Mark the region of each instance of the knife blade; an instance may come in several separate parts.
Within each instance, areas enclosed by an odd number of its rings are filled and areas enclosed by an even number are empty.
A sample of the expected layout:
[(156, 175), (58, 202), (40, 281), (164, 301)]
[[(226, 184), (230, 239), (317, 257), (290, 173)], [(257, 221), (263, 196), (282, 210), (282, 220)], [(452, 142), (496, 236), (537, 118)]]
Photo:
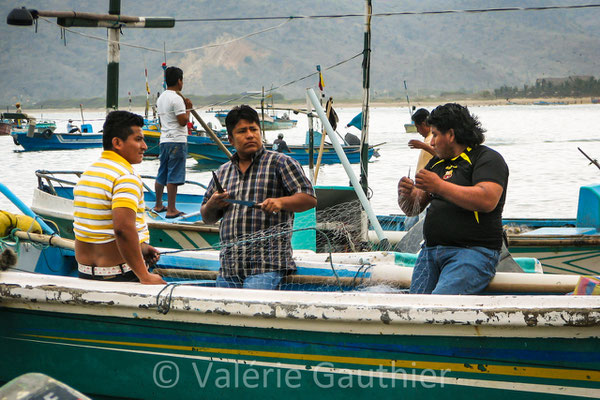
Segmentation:
[(218, 193), (223, 193), (224, 191), (224, 190), (219, 181), (217, 177), (217, 176), (213, 170), (212, 172), (213, 180), (216, 187)]
[(261, 209), (261, 206), (256, 203), (257, 202), (251, 201), (240, 200), (230, 199), (224, 199), (224, 201), (233, 204), (237, 204), (257, 209)]

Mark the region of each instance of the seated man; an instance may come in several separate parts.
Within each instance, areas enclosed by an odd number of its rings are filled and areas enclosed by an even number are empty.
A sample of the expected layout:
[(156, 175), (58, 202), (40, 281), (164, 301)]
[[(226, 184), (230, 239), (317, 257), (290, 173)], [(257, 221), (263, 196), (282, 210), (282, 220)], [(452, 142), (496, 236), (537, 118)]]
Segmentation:
[[(233, 108), (228, 114), (225, 121), (229, 140), (236, 150), (232, 160), (221, 166), (216, 173), (217, 180), (224, 186), (222, 191), (214, 178), (210, 183), (205, 195), (201, 211), (204, 223), (216, 223), (221, 217), (220, 230), (222, 248), (220, 254), (221, 265), (216, 283), (220, 287), (264, 289), (275, 289), (285, 275), (295, 272), (295, 265), (292, 258), (291, 229), (295, 212), (305, 211), (316, 206), (316, 201), (314, 189), (297, 161), (282, 153), (265, 150), (261, 136), (259, 116), (255, 110), (246, 105)], [(267, 246), (260, 247), (243, 241), (246, 235), (283, 226), (282, 234), (274, 235)], [(244, 200), (258, 203), (259, 209), (239, 204), (230, 204), (227, 199)]]
[(67, 133), (71, 133), (80, 132), (80, 128), (77, 126), (73, 124), (73, 120), (69, 118), (68, 123), (66, 129)]
[(436, 154), (416, 175), (414, 183), (409, 177), (403, 177), (398, 184), (398, 203), (407, 215), (416, 215), (429, 205), (424, 223), (425, 243), (419, 255), (413, 272), (410, 293), (457, 294), (476, 294), (482, 292), (494, 277), (502, 244), (502, 212), (505, 201), (509, 172), (503, 157), (497, 152), (483, 145), (485, 131), (477, 119), (470, 114), (466, 107), (450, 103), (434, 109), (426, 121), (431, 126), (433, 137), (430, 143)]
[(79, 277), (84, 279), (140, 282), (146, 284), (164, 284), (163, 279), (158, 275), (148, 271), (147, 263), (155, 263), (159, 257), (158, 251), (148, 244), (149, 232), (144, 216), (145, 208), (143, 197), (143, 185), (140, 177), (131, 165), (141, 163), (146, 147), (142, 130), (144, 122), (141, 116), (124, 111), (113, 111), (107, 115), (103, 128), (103, 151), (100, 159), (90, 166), (84, 173), (74, 189), (74, 210), (75, 256), (78, 263)]
[(282, 133), (278, 133), (278, 137), (273, 143), (272, 150), (275, 151), (282, 153), (283, 152), (287, 152), (287, 153), (291, 152), (284, 139), (284, 135)]

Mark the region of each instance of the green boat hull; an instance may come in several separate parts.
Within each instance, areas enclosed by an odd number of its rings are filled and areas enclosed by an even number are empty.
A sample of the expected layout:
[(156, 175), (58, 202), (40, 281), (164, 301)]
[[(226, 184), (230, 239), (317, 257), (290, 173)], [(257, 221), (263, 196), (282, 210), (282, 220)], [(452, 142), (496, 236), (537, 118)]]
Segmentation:
[(407, 399), (470, 399), (479, 398), (494, 399), (551, 399), (578, 398), (568, 394), (593, 395), (600, 392), (598, 348), (598, 339), (456, 337), (408, 335), (377, 335), (253, 328), (71, 314), (0, 308), (1, 332), (0, 350), (3, 355), (0, 362), (1, 380), (5, 382), (21, 374), (33, 371), (45, 373), (95, 398), (110, 396), (141, 399), (173, 398), (182, 399), (211, 398), (304, 398), (325, 391), (330, 399), (344, 399), (378, 395)]

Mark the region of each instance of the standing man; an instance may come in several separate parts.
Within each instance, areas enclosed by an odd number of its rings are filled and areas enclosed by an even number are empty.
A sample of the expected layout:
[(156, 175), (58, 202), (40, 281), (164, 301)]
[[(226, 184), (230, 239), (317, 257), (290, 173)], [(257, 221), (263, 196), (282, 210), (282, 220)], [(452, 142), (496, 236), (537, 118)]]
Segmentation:
[(103, 151), (100, 159), (89, 167), (81, 177), (74, 190), (74, 210), (75, 256), (78, 263), (79, 277), (93, 280), (139, 282), (146, 284), (164, 284), (163, 279), (158, 275), (148, 271), (147, 263), (155, 263), (159, 257), (157, 250), (148, 244), (149, 232), (144, 217), (145, 209), (143, 197), (143, 185), (140, 177), (131, 165), (141, 163), (146, 148), (142, 131), (144, 122), (141, 116), (125, 111), (114, 111), (108, 114), (103, 127)]
[(485, 131), (477, 119), (470, 114), (468, 108), (452, 103), (435, 108), (428, 119), (433, 135), (431, 145), (437, 155), (416, 175), (414, 183), (409, 177), (403, 177), (398, 184), (399, 205), (408, 216), (421, 211), (430, 203), (424, 223), (425, 243), (419, 255), (413, 272), (410, 293), (459, 294), (477, 294), (485, 289), (494, 276), (502, 243), (502, 212), (505, 201), (509, 172), (503, 157), (495, 151), (483, 145)]
[[(16, 113), (22, 114), (21, 102), (17, 102), (15, 105), (16, 109)], [(21, 119), (17, 119), (19, 120), (16, 120), (17, 127), (21, 127)]]
[[(292, 258), (291, 237), (291, 229), (295, 212), (305, 211), (316, 206), (315, 192), (298, 162), (285, 154), (267, 150), (263, 147), (258, 113), (249, 106), (244, 105), (233, 108), (228, 114), (225, 121), (229, 140), (236, 150), (232, 160), (221, 166), (216, 173), (217, 178), (225, 191), (219, 192), (219, 187), (213, 178), (206, 192), (201, 210), (203, 221), (209, 224), (222, 219), (220, 225), (221, 248), (220, 259), (221, 265), (216, 283), (220, 287), (264, 289), (275, 289), (285, 275), (295, 272), (295, 265)], [(235, 243), (243, 240), (243, 236), (277, 226), (282, 227), (283, 233), (273, 235), (268, 246), (257, 246), (247, 242)], [(259, 209), (249, 207), (245, 205), (228, 203), (227, 199), (245, 200), (255, 202), (259, 205)]]
[(435, 151), (430, 145), (432, 137), (431, 128), (427, 122), (427, 118), (430, 112), (423, 108), (421, 108), (414, 112), (411, 118), (415, 125), (418, 133), (425, 139), (422, 141), (413, 139), (408, 142), (409, 147), (415, 149), (421, 149), (416, 169), (417, 172), (424, 168), (430, 159), (435, 155)]
[[(184, 213), (176, 209), (176, 201), (178, 186), (185, 184), (185, 167), (187, 156), (187, 138), (188, 134), (187, 127), (190, 112), (193, 107), (192, 102), (187, 98), (183, 99), (177, 92), (183, 89), (183, 71), (176, 67), (168, 67), (165, 71), (165, 80), (168, 88), (159, 97), (157, 103), (158, 112), (161, 123), (160, 148), (159, 156), (160, 164), (155, 184), (156, 201), (154, 211), (159, 212), (166, 211), (165, 218), (175, 218), (180, 216)], [(165, 185), (167, 189), (167, 207), (163, 207), (162, 198)]]

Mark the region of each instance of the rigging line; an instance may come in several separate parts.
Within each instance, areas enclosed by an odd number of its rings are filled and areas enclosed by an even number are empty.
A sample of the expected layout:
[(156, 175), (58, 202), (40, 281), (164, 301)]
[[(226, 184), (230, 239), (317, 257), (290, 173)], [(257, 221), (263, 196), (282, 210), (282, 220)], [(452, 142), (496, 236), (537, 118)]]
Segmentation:
[(71, 29), (63, 27), (48, 19), (40, 16), (39, 18), (66, 31), (88, 38), (105, 42), (110, 43), (118, 44), (122, 46), (130, 47), (159, 53), (182, 54), (199, 50), (218, 47), (226, 45), (263, 33), (280, 28), (281, 27), (291, 21), (293, 19), (288, 19), (280, 24), (267, 28), (239, 37), (223, 42), (211, 44), (183, 50), (172, 50), (166, 51), (163, 49), (157, 49), (129, 43), (120, 41), (111, 40), (106, 38), (88, 34)]
[[(574, 9), (599, 8), (600, 4), (587, 4), (583, 5), (555, 6), (523, 7), (513, 7), (499, 8), (477, 9), (451, 10), (427, 11), (416, 12), (410, 11), (393, 12), (373, 13), (369, 15), (372, 17), (381, 17), (411, 15), (432, 15), (447, 14), (470, 13), (509, 12), (507, 11), (539, 11), (563, 9)], [(234, 21), (278, 20), (279, 19), (330, 19), (356, 17), (364, 17), (368, 14), (360, 13), (349, 13), (347, 14), (304, 15), (279, 16), (261, 17), (242, 17), (220, 18), (175, 19), (176, 22), (211, 22)]]
[[(289, 86), (296, 83), (309, 78), (317, 75), (319, 72), (313, 72), (313, 73), (286, 83), (280, 85), (272, 88), (265, 91), (265, 93), (270, 93), (278, 89)], [(212, 104), (199, 106), (198, 108), (208, 108), (227, 104), (231, 102), (243, 99), (249, 97), (254, 96), (254, 94), (246, 94), (239, 97), (218, 102)], [(349, 58), (336, 63), (336, 64), (322, 68), (322, 71), (325, 71), (333, 69), (363, 55), (362, 51)]]

